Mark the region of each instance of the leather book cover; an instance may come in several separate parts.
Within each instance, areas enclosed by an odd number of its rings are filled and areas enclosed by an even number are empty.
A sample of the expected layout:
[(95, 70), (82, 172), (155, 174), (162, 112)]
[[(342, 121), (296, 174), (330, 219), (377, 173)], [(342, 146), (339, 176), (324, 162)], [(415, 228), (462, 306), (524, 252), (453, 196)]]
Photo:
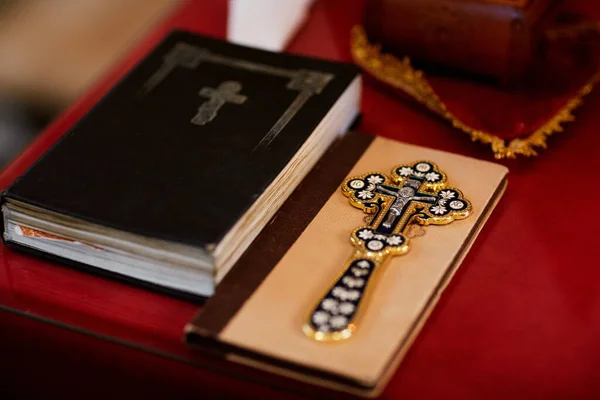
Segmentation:
[(87, 222), (131, 233), (208, 249), (218, 243), (285, 167), (358, 74), (358, 69), (353, 65), (257, 50), (177, 30), (170, 34), (42, 157), (4, 192), (3, 199), (9, 198)]
[[(389, 377), (408, 349), (504, 192), (508, 170), (500, 165), (463, 156), (352, 132), (335, 143), (295, 191), (236, 264), (185, 331), (185, 339), (191, 346), (212, 352), (229, 360), (315, 384), (363, 396), (373, 396), (380, 392)], [(305, 332), (307, 317), (333, 282), (355, 283), (340, 278), (346, 262), (355, 249), (350, 240), (351, 233), (366, 222), (366, 214), (351, 205), (340, 189), (344, 182), (351, 184), (349, 178), (377, 172), (387, 175), (394, 166), (430, 159), (446, 174), (449, 187), (459, 188), (472, 207), (471, 215), (447, 225), (427, 225), (412, 231), (409, 253), (394, 257), (374, 272), (373, 283), (362, 301), (352, 335), (342, 340), (316, 340)]]

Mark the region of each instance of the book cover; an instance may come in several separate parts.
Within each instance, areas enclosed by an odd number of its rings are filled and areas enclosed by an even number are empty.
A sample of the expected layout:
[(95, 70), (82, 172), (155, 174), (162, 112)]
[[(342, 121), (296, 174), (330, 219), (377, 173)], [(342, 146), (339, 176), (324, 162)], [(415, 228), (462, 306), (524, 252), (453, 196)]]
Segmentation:
[[(374, 138), (354, 133), (340, 140), (323, 158), (234, 267), (213, 296), (186, 329), (186, 340), (193, 346), (216, 351), (227, 359), (322, 386), (366, 396), (376, 396), (406, 352), (473, 243), (505, 189), (507, 169), (500, 165), (463, 156), (406, 144), (378, 137)], [(350, 283), (343, 279), (346, 262), (356, 249), (350, 240), (351, 233), (362, 225), (367, 225), (365, 214), (351, 205), (340, 189), (347, 178), (377, 172), (388, 174), (394, 166), (412, 163), (419, 160), (431, 160), (445, 173), (450, 187), (459, 188), (472, 207), (470, 216), (447, 225), (420, 226), (411, 233), (409, 253), (393, 257), (373, 272), (364, 300), (350, 299), (349, 295), (358, 288), (355, 277)], [(317, 340), (306, 332), (307, 319), (333, 282), (341, 287), (340, 293), (331, 292), (338, 304), (325, 306), (325, 299), (320, 307), (329, 312), (330, 328), (335, 328), (333, 318), (347, 314), (341, 307), (359, 306), (360, 317), (353, 320), (352, 335), (338, 340)], [(463, 201), (461, 196), (447, 200), (446, 209), (455, 200)]]
[[(354, 65), (254, 49), (176, 30), (169, 35), (43, 156), (3, 193), (3, 202), (18, 202), (20, 212), (32, 207), (40, 218), (50, 215), (79, 230), (40, 238), (28, 235), (26, 246), (50, 253), (101, 269), (202, 295), (210, 295), (216, 284), (338, 134), (342, 134), (357, 115), (360, 96), (360, 72)], [(177, 282), (161, 279), (156, 271), (142, 274), (128, 270), (131, 257), (143, 258), (138, 269), (150, 270), (156, 257), (138, 249), (136, 254), (112, 240), (118, 232), (122, 243), (137, 243), (160, 250), (167, 242), (174, 246), (171, 255), (156, 254), (168, 263), (178, 256), (178, 249), (190, 249)], [(193, 289), (188, 267), (204, 269), (206, 276)], [(110, 230), (99, 244), (90, 235), (78, 237), (79, 232)], [(100, 260), (95, 249), (110, 249), (115, 250)], [(56, 244), (47, 238), (62, 240), (61, 249), (53, 250)], [(192, 260), (201, 258), (203, 265), (196, 266)]]
[[(183, 32), (175, 32), (168, 37), (47, 153), (5, 192), (5, 196), (94, 223), (157, 238), (201, 246), (217, 243), (284, 167), (312, 132), (357, 74), (356, 66), (261, 51)], [(217, 90), (225, 94), (224, 101), (211, 97)], [(207, 107), (212, 102), (221, 107)]]

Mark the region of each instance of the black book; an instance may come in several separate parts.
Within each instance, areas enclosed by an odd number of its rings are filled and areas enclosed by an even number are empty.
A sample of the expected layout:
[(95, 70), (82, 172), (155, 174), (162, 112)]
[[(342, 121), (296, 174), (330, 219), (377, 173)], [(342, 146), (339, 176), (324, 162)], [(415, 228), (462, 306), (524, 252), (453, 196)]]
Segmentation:
[(344, 132), (358, 115), (360, 96), (360, 75), (353, 65), (258, 50), (184, 32), (174, 32), (163, 41), (3, 194), (4, 242), (95, 271), (142, 282), (183, 294), (210, 296), (214, 288), (336, 137)]

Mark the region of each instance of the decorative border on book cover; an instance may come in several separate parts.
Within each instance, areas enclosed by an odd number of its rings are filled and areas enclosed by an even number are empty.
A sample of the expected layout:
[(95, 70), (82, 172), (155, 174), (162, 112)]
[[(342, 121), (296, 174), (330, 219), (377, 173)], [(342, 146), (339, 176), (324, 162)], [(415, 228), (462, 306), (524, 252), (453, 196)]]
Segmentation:
[(449, 110), (436, 93), (426, 78), (423, 72), (414, 68), (409, 57), (398, 58), (390, 54), (381, 53), (381, 46), (369, 42), (364, 29), (360, 26), (355, 26), (352, 31), (351, 38), (351, 53), (356, 63), (367, 72), (379, 80), (406, 93), (429, 110), (451, 123), (453, 127), (469, 135), (473, 141), (478, 141), (491, 147), (496, 159), (514, 158), (518, 155), (530, 157), (539, 155), (535, 148), (547, 148), (546, 142), (548, 137), (564, 130), (563, 124), (574, 120), (573, 111), (583, 104), (583, 98), (591, 92), (594, 86), (600, 79), (600, 72), (593, 75), (566, 104), (540, 126), (527, 136), (522, 138), (517, 138), (507, 141), (491, 133), (476, 129), (462, 121)]
[(266, 147), (272, 142), (288, 123), (311, 97), (320, 93), (334, 77), (334, 74), (304, 69), (285, 69), (241, 59), (219, 55), (212, 52), (207, 49), (179, 42), (165, 55), (161, 67), (146, 81), (139, 95), (144, 95), (150, 92), (157, 86), (177, 67), (182, 67), (195, 70), (201, 62), (209, 62), (269, 75), (287, 78), (291, 79), (285, 87), (290, 90), (295, 90), (299, 92), (295, 99), (263, 138), (257, 145), (254, 150)]

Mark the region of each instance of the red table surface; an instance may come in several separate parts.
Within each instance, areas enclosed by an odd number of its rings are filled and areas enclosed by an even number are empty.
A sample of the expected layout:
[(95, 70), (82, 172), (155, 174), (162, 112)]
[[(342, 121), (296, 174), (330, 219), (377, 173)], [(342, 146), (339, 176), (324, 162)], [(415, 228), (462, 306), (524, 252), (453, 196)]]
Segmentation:
[[(386, 398), (421, 399), (497, 399), (600, 398), (600, 257), (595, 246), (600, 246), (600, 236), (596, 227), (600, 194), (597, 175), (600, 116), (595, 112), (600, 104), (600, 94), (594, 91), (564, 133), (550, 140), (549, 147), (537, 158), (506, 162), (510, 170), (508, 190), (382, 396)], [(200, 398), (221, 396), (291, 397), (335, 394), (225, 362), (188, 350), (181, 341), (183, 325), (198, 311), (195, 305), (46, 262), (0, 247), (0, 392), (23, 397), (53, 393), (104, 397), (193, 395)], [(59, 138), (76, 121), (170, 29), (179, 28), (224, 37), (227, 7), (224, 1), (195, 1), (188, 2), (161, 24), (93, 88), (41, 135), (0, 177), (0, 188), (6, 187)], [(479, 158), (492, 160), (492, 152), (418, 109), (366, 84), (363, 96), (361, 131)], [(350, 26), (360, 21), (362, 1), (324, 0), (317, 2), (308, 21), (288, 49), (293, 52), (339, 60), (350, 60), (348, 44)]]

